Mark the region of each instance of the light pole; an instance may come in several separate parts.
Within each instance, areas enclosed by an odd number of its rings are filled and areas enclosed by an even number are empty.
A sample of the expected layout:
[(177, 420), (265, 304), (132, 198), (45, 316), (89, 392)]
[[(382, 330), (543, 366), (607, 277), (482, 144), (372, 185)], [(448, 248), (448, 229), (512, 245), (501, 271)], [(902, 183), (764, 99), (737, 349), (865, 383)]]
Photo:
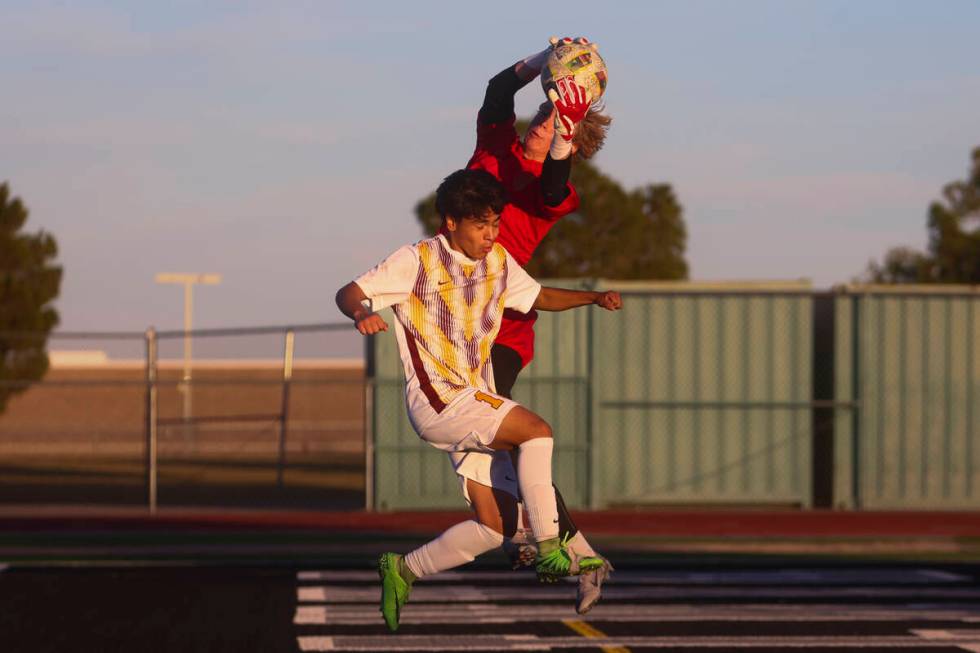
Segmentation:
[(191, 389), (191, 369), (192, 347), (191, 337), (193, 308), (193, 286), (197, 284), (214, 285), (221, 283), (221, 274), (166, 273), (160, 273), (155, 276), (155, 282), (163, 284), (182, 284), (184, 288), (184, 351), (182, 383), (181, 387), (183, 394), (183, 418), (185, 422), (185, 429), (188, 429), (192, 412)]

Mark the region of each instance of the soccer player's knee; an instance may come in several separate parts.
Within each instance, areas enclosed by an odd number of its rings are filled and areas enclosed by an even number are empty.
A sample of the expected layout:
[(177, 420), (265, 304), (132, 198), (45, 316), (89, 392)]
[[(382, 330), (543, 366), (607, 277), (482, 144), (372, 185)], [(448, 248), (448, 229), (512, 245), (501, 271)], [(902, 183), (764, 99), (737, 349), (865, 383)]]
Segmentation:
[(529, 430), (529, 435), (533, 438), (549, 438), (553, 437), (552, 427), (543, 419), (536, 414)]

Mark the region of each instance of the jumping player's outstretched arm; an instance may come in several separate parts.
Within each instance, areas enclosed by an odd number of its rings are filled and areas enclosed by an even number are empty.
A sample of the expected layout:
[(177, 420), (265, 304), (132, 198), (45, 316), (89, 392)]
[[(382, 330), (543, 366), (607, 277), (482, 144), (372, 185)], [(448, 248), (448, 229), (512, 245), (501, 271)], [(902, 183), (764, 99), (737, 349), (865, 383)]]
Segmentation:
[(514, 97), (516, 93), (539, 74), (553, 46), (527, 57), (504, 69), (489, 80), (486, 91), (484, 101), (477, 118), (481, 124), (494, 124), (508, 121), (514, 114)]
[(562, 311), (578, 307), (594, 304), (611, 311), (619, 310), (622, 306), (622, 300), (619, 292), (613, 291), (598, 292), (594, 291), (582, 291), (549, 287), (542, 287), (534, 304), (533, 309), (548, 311)]

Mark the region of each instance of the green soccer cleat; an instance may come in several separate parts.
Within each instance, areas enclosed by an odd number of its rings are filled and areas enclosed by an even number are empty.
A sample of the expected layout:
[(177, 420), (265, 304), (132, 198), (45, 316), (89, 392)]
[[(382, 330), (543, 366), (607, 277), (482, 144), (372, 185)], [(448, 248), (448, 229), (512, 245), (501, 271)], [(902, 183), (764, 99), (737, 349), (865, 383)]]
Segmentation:
[(603, 566), (604, 562), (601, 558), (594, 556), (584, 556), (575, 558), (567, 546), (568, 536), (559, 542), (557, 547), (548, 553), (543, 555), (539, 552), (535, 562), (535, 568), (539, 581), (547, 583), (555, 582), (560, 578), (590, 572)]
[(411, 587), (402, 577), (398, 570), (399, 562), (403, 556), (389, 552), (381, 555), (378, 561), (378, 571), (382, 587), (380, 611), (389, 630), (394, 633), (399, 627), (400, 609), (408, 600)]
[(591, 572), (601, 568), (605, 565), (605, 561), (601, 557), (595, 556), (581, 556), (572, 564), (571, 575), (579, 575)]
[(535, 562), (535, 569), (539, 581), (546, 583), (555, 583), (559, 578), (571, 575), (572, 558), (567, 550), (563, 545), (543, 555), (539, 552)]

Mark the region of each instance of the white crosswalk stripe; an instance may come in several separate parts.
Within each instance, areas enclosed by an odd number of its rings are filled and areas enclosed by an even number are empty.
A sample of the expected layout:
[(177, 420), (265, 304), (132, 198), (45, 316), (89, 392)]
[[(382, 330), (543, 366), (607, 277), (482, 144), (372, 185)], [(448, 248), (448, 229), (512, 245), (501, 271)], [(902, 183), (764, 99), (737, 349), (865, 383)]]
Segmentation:
[[(633, 636), (621, 637), (585, 638), (575, 636), (539, 638), (517, 639), (496, 635), (472, 635), (462, 638), (457, 635), (442, 638), (426, 635), (398, 635), (394, 636), (374, 636), (298, 637), (300, 650), (307, 651), (341, 650), (348, 651), (396, 651), (401, 650), (424, 651), (495, 651), (546, 650), (574, 648), (709, 648), (721, 650), (783, 647), (804, 649), (815, 648), (893, 648), (900, 649), (935, 648), (937, 642), (910, 636), (842, 637), (831, 636), (821, 637), (638, 637)], [(980, 638), (950, 638), (943, 640), (943, 644), (953, 645), (966, 651), (976, 651), (980, 646)]]
[[(412, 589), (412, 604), (453, 601), (507, 601), (524, 600), (529, 597), (529, 589), (522, 587), (458, 587), (433, 586), (420, 582)], [(904, 588), (886, 588), (871, 586), (840, 588), (782, 588), (776, 587), (754, 588), (750, 591), (752, 598), (823, 598), (832, 597), (851, 598), (878, 598), (913, 597), (912, 590)], [(603, 598), (620, 600), (661, 599), (723, 598), (738, 599), (744, 598), (750, 592), (744, 588), (615, 587), (611, 586), (603, 591)], [(298, 588), (298, 598), (301, 603), (331, 602), (337, 603), (377, 602), (380, 597), (380, 587), (338, 587), (314, 586)], [(980, 588), (914, 588), (914, 597), (920, 600), (928, 598), (958, 599), (980, 601)], [(561, 586), (545, 586), (534, 590), (534, 598), (541, 601), (560, 600), (569, 597), (569, 588)]]
[[(473, 571), (438, 574), (416, 584), (401, 617), (402, 629), (396, 634), (386, 634), (378, 609), (380, 588), (374, 571), (302, 571), (297, 574), (297, 604), (293, 622), (301, 651), (503, 651), (568, 649), (695, 648), (718, 650), (875, 648), (980, 651), (980, 589), (972, 577), (938, 569), (796, 569), (749, 571), (618, 571), (603, 593), (603, 601), (586, 617), (574, 614), (574, 581), (546, 586), (536, 583), (533, 574)], [(469, 624), (474, 632), (460, 636), (460, 626)], [(544, 624), (563, 624), (555, 635), (555, 625), (541, 631)], [(867, 621), (870, 635), (862, 635)]]
[[(941, 570), (917, 569), (831, 569), (823, 571), (796, 569), (779, 570), (706, 572), (665, 571), (653, 572), (631, 572), (627, 575), (617, 574), (616, 584), (656, 584), (682, 583), (689, 586), (734, 584), (743, 585), (761, 585), (785, 583), (819, 585), (824, 586), (842, 584), (926, 584), (967, 582), (969, 577)], [(426, 578), (426, 582), (454, 582), (505, 581), (509, 579), (522, 584), (533, 578), (533, 573), (528, 570), (504, 575), (497, 571), (443, 572)], [(330, 581), (335, 582), (375, 582), (378, 577), (376, 571), (362, 570), (331, 570), (327, 571), (299, 571), (296, 578), (302, 582)], [(574, 583), (574, 579), (570, 578), (566, 582)]]
[[(602, 610), (579, 619), (618, 622), (649, 622), (667, 620), (674, 622), (724, 621), (739, 622), (811, 622), (886, 621), (963, 621), (965, 625), (972, 622), (969, 611), (922, 611), (909, 609), (859, 606), (843, 609), (839, 606), (807, 604), (805, 616), (797, 606), (764, 606), (760, 605), (714, 606), (685, 604), (668, 606), (656, 605), (617, 605), (614, 610)], [(503, 623), (553, 621), (571, 618), (569, 603), (565, 601), (561, 604), (548, 604), (537, 606), (531, 611), (522, 605), (467, 604), (431, 604), (427, 606), (414, 607), (403, 615), (402, 623)], [(294, 622), (298, 624), (367, 625), (380, 623), (376, 603), (362, 605), (298, 606)]]

